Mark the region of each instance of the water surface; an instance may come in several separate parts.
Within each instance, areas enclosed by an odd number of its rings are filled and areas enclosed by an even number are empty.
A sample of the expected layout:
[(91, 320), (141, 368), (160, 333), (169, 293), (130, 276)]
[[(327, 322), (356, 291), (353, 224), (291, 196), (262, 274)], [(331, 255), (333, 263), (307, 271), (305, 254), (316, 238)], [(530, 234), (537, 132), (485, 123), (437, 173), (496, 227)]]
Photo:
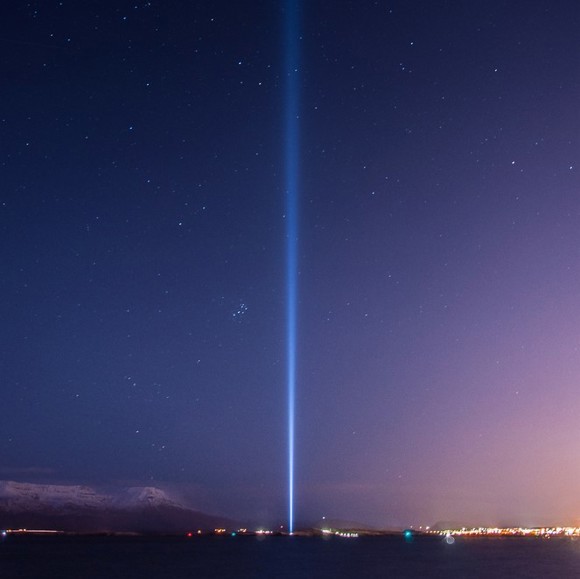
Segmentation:
[(555, 578), (580, 577), (580, 542), (565, 538), (548, 539), (526, 538), (460, 538), (452, 546), (435, 537), (418, 537), (409, 543), (398, 537), (360, 537), (356, 539), (287, 537), (141, 537), (48, 537), (10, 536), (0, 544), (0, 577), (39, 579), (43, 578), (68, 579), (118, 578), (161, 579), (204, 578), (348, 578), (354, 577), (377, 578), (453, 577), (460, 578)]

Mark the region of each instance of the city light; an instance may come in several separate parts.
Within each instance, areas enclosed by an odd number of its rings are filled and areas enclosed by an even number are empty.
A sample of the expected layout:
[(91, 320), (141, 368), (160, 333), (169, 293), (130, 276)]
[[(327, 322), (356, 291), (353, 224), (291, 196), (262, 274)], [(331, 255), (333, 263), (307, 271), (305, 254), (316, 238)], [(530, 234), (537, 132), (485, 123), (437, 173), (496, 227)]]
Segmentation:
[(356, 532), (350, 531), (345, 531), (329, 529), (321, 529), (322, 534), (326, 536), (330, 535), (335, 536), (346, 538), (356, 538), (360, 535)]
[(542, 537), (546, 538), (562, 536), (575, 537), (580, 536), (580, 527), (576, 527), (557, 526), (555, 527), (493, 527), (481, 527), (454, 529), (450, 529), (435, 531), (428, 531), (429, 534), (439, 535), (445, 537), (446, 539), (456, 537), (470, 537), (485, 536), (489, 537), (500, 536), (519, 536)]

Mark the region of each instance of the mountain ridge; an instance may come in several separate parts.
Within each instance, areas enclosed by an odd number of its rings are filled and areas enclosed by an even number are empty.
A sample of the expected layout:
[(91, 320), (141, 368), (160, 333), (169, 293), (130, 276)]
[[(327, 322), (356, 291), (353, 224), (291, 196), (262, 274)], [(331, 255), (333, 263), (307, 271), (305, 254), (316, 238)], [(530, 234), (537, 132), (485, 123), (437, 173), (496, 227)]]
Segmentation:
[(235, 522), (227, 518), (199, 512), (182, 503), (165, 490), (150, 486), (119, 487), (113, 492), (103, 493), (88, 485), (56, 485), (9, 481), (0, 481), (0, 528), (49, 528), (71, 532), (120, 532), (175, 533), (189, 532), (194, 529), (211, 530), (217, 527), (233, 528), (237, 527)]

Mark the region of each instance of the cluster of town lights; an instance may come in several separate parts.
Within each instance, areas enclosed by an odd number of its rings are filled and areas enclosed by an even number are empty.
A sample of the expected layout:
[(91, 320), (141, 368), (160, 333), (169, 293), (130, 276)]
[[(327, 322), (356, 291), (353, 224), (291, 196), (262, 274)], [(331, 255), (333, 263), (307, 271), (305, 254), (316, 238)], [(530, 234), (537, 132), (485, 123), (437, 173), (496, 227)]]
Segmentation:
[(492, 527), (478, 527), (474, 528), (450, 529), (439, 531), (431, 531), (432, 534), (448, 537), (453, 536), (524, 536), (541, 537), (564, 536), (576, 537), (580, 536), (580, 527), (539, 527), (535, 528), (521, 527), (510, 527), (506, 528)]
[(348, 538), (355, 538), (359, 536), (358, 533), (354, 532), (350, 532), (328, 529), (321, 529), (322, 534), (325, 535), (331, 535)]
[(39, 534), (43, 535), (58, 534), (63, 534), (63, 531), (48, 529), (35, 529), (20, 528), (16, 529), (10, 529), (2, 530), (0, 534), (3, 538), (10, 534)]
[[(556, 526), (558, 527), (485, 527), (462, 528), (439, 530), (431, 530), (427, 527), (418, 533), (443, 537), (448, 544), (453, 544), (456, 537), (538, 537), (542, 538), (561, 537), (580, 537), (580, 527)], [(211, 531), (203, 531), (199, 529), (195, 532), (189, 532), (185, 535), (190, 538), (196, 535), (229, 535), (233, 536), (240, 535), (272, 535), (281, 533), (262, 528), (254, 531), (242, 528), (232, 531), (222, 528), (216, 528)], [(5, 538), (11, 534), (37, 534), (41, 535), (58, 534), (64, 534), (63, 531), (48, 529), (30, 529), (20, 528), (0, 530), (0, 538)], [(346, 538), (356, 538), (360, 536), (358, 532), (327, 528), (319, 529), (323, 536), (334, 536)], [(414, 532), (408, 528), (403, 534), (406, 540), (412, 539)]]

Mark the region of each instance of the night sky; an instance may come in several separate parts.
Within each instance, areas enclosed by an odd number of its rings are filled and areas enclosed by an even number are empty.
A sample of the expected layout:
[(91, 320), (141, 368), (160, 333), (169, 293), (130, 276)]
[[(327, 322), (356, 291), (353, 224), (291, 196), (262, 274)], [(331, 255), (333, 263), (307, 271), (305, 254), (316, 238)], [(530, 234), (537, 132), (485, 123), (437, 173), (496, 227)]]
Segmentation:
[[(574, 0), (310, 1), (301, 6), (299, 86), (299, 215), (296, 437), (296, 511), (298, 522), (337, 517), (382, 525), (431, 524), (438, 520), (531, 524), (579, 522), (580, 435), (580, 4)], [(201, 510), (262, 521), (286, 521), (287, 491), (286, 292), (284, 3), (276, 1), (8, 1), (0, 4), (0, 243), (0, 478), (33, 482), (150, 485), (173, 490)]]

